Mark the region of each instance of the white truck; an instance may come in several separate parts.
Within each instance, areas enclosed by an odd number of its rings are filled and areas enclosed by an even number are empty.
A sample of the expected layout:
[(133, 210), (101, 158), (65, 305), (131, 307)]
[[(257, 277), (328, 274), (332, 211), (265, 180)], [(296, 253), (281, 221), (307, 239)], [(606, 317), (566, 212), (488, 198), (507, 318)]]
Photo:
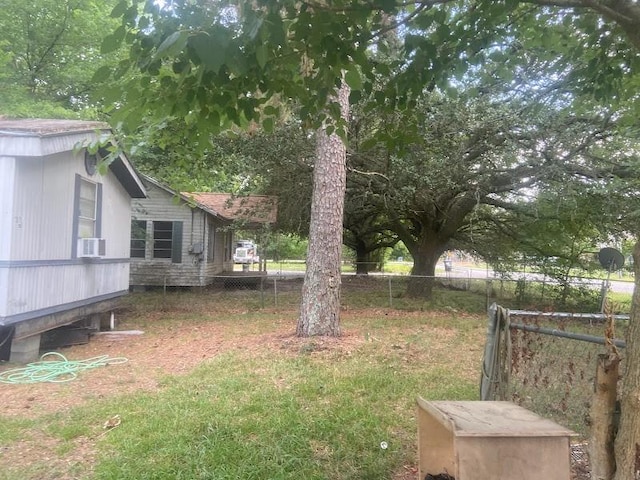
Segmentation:
[(254, 263), (259, 263), (259, 257), (257, 254), (257, 247), (252, 241), (248, 240), (240, 240), (236, 242), (236, 246), (233, 257), (235, 263), (237, 264), (250, 265)]

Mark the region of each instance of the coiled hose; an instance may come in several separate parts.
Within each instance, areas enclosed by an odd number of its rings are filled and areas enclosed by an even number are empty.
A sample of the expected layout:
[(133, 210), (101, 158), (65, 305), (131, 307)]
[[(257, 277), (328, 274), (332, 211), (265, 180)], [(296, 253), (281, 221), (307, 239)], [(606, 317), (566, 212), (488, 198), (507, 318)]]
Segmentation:
[[(28, 364), (26, 367), (11, 369), (0, 373), (0, 383), (15, 384), (28, 384), (45, 382), (60, 383), (73, 380), (77, 377), (79, 372), (97, 367), (111, 365), (126, 363), (128, 359), (124, 357), (109, 358), (108, 355), (98, 356), (84, 360), (74, 361), (69, 360), (61, 354), (56, 352), (49, 352), (44, 354), (40, 357), (40, 361)], [(44, 360), (49, 357), (59, 357), (61, 360)]]

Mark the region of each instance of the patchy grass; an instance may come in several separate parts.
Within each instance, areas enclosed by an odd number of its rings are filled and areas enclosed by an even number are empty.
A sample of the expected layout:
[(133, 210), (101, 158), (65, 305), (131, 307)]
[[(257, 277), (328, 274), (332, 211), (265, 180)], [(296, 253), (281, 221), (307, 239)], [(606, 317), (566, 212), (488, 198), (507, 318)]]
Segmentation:
[[(398, 363), (404, 363), (401, 358), (393, 359), (379, 354), (373, 344), (360, 355), (350, 356), (333, 353), (320, 360), (313, 357), (313, 349), (302, 351), (302, 356), (287, 359), (269, 353), (250, 359), (237, 354), (223, 355), (155, 395), (138, 397), (135, 402), (121, 398), (102, 412), (102, 417), (113, 411), (123, 412), (126, 427), (113, 432), (109, 439), (109, 447), (96, 469), (96, 478), (146, 478), (147, 472), (153, 472), (152, 478), (326, 478), (341, 479), (364, 478), (391, 478), (395, 469), (413, 459), (413, 425), (411, 412), (417, 386), (431, 398), (473, 398), (475, 386), (467, 381), (461, 382), (444, 367), (431, 368), (427, 375), (416, 368), (400, 373)], [(379, 448), (383, 440), (391, 446), (386, 450)]]
[(609, 291), (607, 295), (607, 312), (616, 314), (620, 313), (629, 313), (631, 309), (632, 294), (628, 293), (613, 292)]
[[(460, 306), (435, 311), (422, 306), (401, 310), (363, 307), (367, 300), (346, 298), (342, 317), (343, 337), (299, 339), (294, 336), (296, 310), (288, 307), (257, 310), (245, 303), (221, 302), (218, 294), (183, 292), (131, 294), (127, 307), (118, 314), (121, 329), (144, 329), (144, 336), (115, 341), (101, 339), (64, 351), (69, 359), (104, 353), (129, 357), (129, 363), (87, 372), (73, 382), (59, 385), (3, 386), (5, 395), (16, 405), (3, 413), (0, 432), (0, 480), (93, 479), (210, 479), (403, 479), (416, 477), (416, 442), (415, 399), (477, 399), (480, 366), (486, 323), (484, 314), (466, 313)], [(116, 426), (104, 429), (105, 422)]]

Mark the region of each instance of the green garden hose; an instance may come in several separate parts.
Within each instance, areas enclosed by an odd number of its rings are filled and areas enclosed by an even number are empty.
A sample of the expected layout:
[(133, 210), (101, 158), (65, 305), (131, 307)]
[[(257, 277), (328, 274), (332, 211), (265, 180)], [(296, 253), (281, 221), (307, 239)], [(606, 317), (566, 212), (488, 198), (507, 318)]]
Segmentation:
[[(0, 373), (0, 383), (17, 384), (26, 384), (46, 382), (59, 383), (74, 380), (81, 371), (103, 366), (125, 363), (129, 359), (122, 357), (109, 358), (108, 355), (100, 356), (78, 361), (70, 361), (60, 353), (54, 352), (44, 353), (40, 358), (40, 361), (28, 364), (26, 367), (13, 369), (8, 370)], [(60, 360), (45, 360), (45, 358), (55, 356), (60, 358)]]

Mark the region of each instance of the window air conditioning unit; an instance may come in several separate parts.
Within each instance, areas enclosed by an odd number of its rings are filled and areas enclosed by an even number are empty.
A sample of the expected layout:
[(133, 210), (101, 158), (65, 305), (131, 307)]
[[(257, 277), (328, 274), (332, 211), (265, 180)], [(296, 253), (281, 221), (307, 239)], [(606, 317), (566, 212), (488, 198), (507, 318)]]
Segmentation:
[(95, 238), (79, 238), (78, 241), (78, 257), (85, 258), (94, 258), (101, 257), (105, 256), (106, 250), (106, 244), (105, 239)]

